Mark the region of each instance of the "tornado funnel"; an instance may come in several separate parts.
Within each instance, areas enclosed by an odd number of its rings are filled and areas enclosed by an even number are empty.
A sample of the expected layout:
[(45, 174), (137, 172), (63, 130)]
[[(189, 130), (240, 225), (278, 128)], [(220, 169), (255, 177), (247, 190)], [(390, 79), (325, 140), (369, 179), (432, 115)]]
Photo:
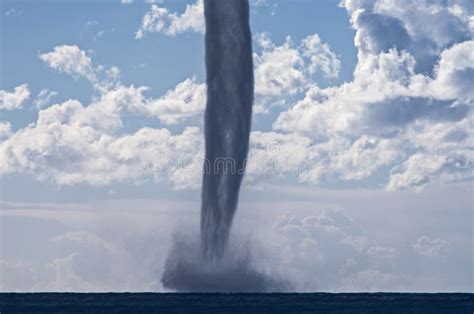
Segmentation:
[(218, 260), (223, 256), (226, 249), (233, 218), (237, 208), (240, 188), (244, 173), (249, 144), (254, 86), (251, 39), (251, 33), (249, 23), (249, 5), (248, 0), (204, 0), (206, 29), (205, 42), (205, 54), (207, 82), (207, 102), (205, 112), (205, 159), (202, 192), (201, 223), (201, 241), (202, 251), (206, 259), (213, 261)]

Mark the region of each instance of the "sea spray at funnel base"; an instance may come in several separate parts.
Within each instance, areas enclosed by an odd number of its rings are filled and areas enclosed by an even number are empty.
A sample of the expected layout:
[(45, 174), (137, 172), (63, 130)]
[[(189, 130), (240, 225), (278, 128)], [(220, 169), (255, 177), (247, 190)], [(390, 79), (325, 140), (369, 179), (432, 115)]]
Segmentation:
[(205, 160), (202, 191), (201, 226), (201, 244), (204, 257), (211, 261), (219, 260), (224, 254), (227, 244), (234, 214), (237, 208), (240, 185), (243, 177), (249, 142), (254, 87), (252, 58), (251, 35), (249, 24), (249, 5), (247, 0), (204, 0), (205, 10), (206, 32), (205, 39), (207, 86), (207, 103), (205, 113)]

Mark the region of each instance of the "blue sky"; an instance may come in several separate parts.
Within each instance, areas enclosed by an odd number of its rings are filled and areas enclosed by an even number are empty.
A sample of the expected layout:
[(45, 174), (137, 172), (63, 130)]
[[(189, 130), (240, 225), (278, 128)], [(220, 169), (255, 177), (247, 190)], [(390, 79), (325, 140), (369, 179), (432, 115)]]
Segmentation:
[[(348, 291), (472, 291), (472, 117), (474, 69), (474, 9), (470, 0), (428, 1), (423, 5), (414, 0), (337, 1), (333, 0), (253, 0), (251, 6), (256, 91), (249, 167), (233, 232), (237, 239), (254, 243), (251, 249), (264, 252), (256, 261), (260, 267), (287, 275), (299, 290)], [(161, 291), (160, 274), (173, 235), (180, 230), (195, 230), (198, 221), (202, 156), (202, 115), (205, 99), (202, 1), (99, 1), (1, 1), (0, 142), (0, 221), (1, 225), (0, 290), (100, 290)], [(99, 277), (105, 263), (118, 264)], [(117, 277), (123, 272), (132, 273), (126, 281)]]

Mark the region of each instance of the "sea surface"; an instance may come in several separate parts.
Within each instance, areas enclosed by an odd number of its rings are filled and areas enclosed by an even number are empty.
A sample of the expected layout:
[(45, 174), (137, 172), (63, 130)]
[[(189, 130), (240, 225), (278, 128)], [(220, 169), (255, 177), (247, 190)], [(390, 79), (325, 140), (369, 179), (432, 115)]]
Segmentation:
[(434, 294), (418, 293), (276, 293), (267, 294), (253, 293), (207, 294), (187, 293), (0, 293), (0, 314), (13, 313), (210, 313), (320, 313), (465, 313), (474, 314), (474, 294), (458, 293), (438, 293)]

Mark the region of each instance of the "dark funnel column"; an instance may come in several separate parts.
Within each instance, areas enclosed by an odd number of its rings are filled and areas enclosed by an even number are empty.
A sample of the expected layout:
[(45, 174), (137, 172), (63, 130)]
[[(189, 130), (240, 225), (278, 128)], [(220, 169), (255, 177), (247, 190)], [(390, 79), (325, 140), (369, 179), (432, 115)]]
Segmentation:
[(202, 194), (201, 225), (201, 239), (203, 254), (208, 260), (215, 261), (221, 258), (225, 251), (234, 214), (237, 207), (239, 191), (244, 172), (246, 158), (248, 150), (254, 88), (251, 37), (249, 22), (249, 5), (248, 0), (204, 0), (205, 10), (206, 32), (205, 38), (207, 85), (207, 103), (205, 113), (205, 139), (206, 161), (204, 167)]

